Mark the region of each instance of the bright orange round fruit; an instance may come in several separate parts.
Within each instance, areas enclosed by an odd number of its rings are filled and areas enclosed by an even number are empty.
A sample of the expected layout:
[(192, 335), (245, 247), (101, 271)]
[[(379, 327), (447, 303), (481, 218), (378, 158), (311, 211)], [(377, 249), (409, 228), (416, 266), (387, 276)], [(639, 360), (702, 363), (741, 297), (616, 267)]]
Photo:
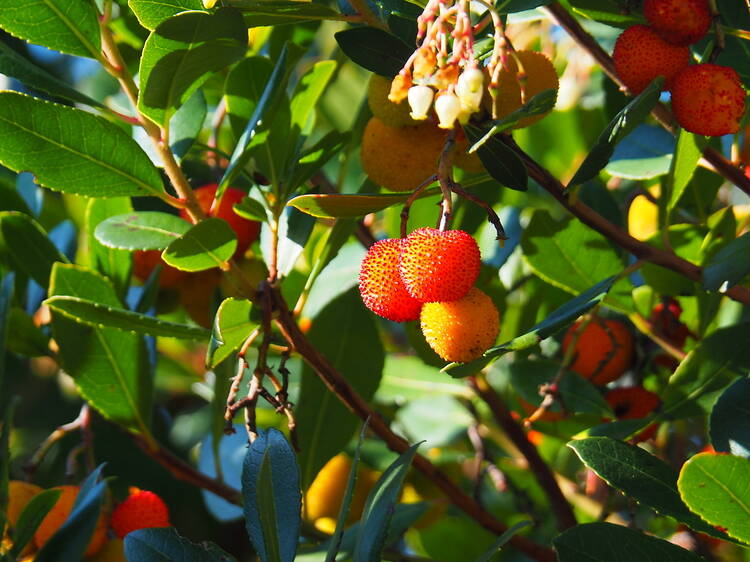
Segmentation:
[(462, 299), (449, 302), (432, 302), (423, 305), (420, 320), (422, 331), (428, 344), (442, 359), (452, 362), (467, 362), (478, 358), (495, 343), (499, 332), (499, 312), (490, 298), (476, 287), (472, 287)]
[(575, 338), (574, 359), (569, 368), (596, 385), (604, 385), (621, 377), (629, 367), (632, 361), (634, 352), (634, 339), (632, 334), (625, 324), (617, 320), (594, 317), (582, 328), (583, 321), (579, 320), (569, 328), (564, 337), (562, 344), (562, 350), (565, 354)]
[[(658, 408), (661, 403), (661, 401), (658, 395), (641, 387), (623, 387), (610, 390), (603, 396), (608, 404), (609, 404), (618, 420), (631, 419), (638, 419), (646, 417)], [(649, 426), (636, 436), (636, 440), (640, 441), (644, 441), (653, 437), (659, 425), (655, 423)]]
[(707, 32), (711, 23), (711, 16), (707, 0), (645, 0), (643, 6), (644, 15), (651, 25), (666, 41), (679, 45), (690, 45), (700, 40)]

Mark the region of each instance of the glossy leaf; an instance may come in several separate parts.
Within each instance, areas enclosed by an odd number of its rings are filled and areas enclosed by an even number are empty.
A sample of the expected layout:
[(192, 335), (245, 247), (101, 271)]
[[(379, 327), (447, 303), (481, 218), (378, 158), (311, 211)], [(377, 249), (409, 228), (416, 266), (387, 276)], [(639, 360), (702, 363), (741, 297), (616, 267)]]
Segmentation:
[(174, 323), (121, 308), (104, 305), (88, 299), (71, 296), (55, 296), (46, 300), (45, 304), (53, 310), (80, 323), (99, 328), (112, 328), (133, 333), (175, 338), (201, 340), (210, 335), (208, 331), (198, 326)]
[(5, 5), (0, 12), (0, 27), (12, 35), (33, 43), (68, 54), (94, 58), (100, 58), (100, 30), (96, 11), (93, 3), (74, 0), (17, 0), (11, 5)]
[[(525, 166), (517, 154), (497, 136), (491, 136), (481, 143), (476, 152), (485, 168), (492, 178), (496, 180), (504, 186), (519, 191), (526, 191), (528, 187), (528, 175)], [(464, 129), (468, 139), (472, 145), (476, 144), (488, 134), (484, 129), (480, 129), (471, 125), (466, 125)]]
[[(15, 273), (6, 273), (0, 280), (0, 391), (3, 397), (0, 397), (0, 416), (4, 417), (8, 403), (6, 388), (6, 357), (7, 343), (9, 339), (10, 313), (14, 291)], [(4, 458), (6, 451), (0, 449), (0, 465), (8, 460)], [(3, 478), (7, 478), (7, 472), (0, 472), (0, 483)], [(5, 513), (5, 505), (0, 505), (0, 512)], [(2, 503), (3, 492), (0, 489), (0, 504)], [(0, 470), (5, 470), (1, 465)]]
[(180, 217), (168, 213), (151, 211), (139, 211), (111, 216), (97, 225), (94, 234), (97, 240), (103, 245), (109, 248), (132, 250), (161, 250), (188, 232), (192, 225)]
[(258, 326), (258, 322), (252, 321), (250, 317), (253, 306), (249, 299), (229, 298), (223, 301), (217, 311), (214, 322), (213, 330), (206, 358), (206, 367), (211, 368), (216, 367), (241, 347), (244, 342)]
[(247, 450), (243, 467), (242, 480), (242, 489), (246, 528), (256, 550), (263, 562), (291, 562), (295, 556), (301, 519), (300, 473), (295, 454), (281, 432), (272, 428), (266, 431), (260, 430), (257, 437)]
[(657, 125), (641, 124), (626, 136), (615, 148), (605, 170), (608, 174), (625, 179), (644, 180), (654, 178), (668, 174), (672, 163), (675, 150), (675, 139), (670, 133)]
[(703, 151), (706, 145), (705, 138), (689, 132), (684, 129), (680, 129), (670, 171), (671, 183), (671, 188), (670, 197), (667, 208), (671, 210), (675, 207), (684, 193), (697, 167)]
[(639, 562), (701, 562), (703, 558), (669, 542), (620, 525), (601, 522), (580, 525), (570, 528), (552, 540), (560, 562), (631, 562), (633, 553), (637, 553)]
[(352, 61), (370, 71), (386, 77), (393, 77), (399, 72), (412, 53), (413, 49), (397, 37), (383, 30), (370, 27), (356, 27), (337, 32), (334, 36), (340, 48)]
[(723, 292), (740, 282), (750, 274), (750, 266), (746, 257), (750, 249), (750, 233), (745, 233), (725, 246), (713, 256), (703, 269), (702, 275), (704, 287), (710, 291), (718, 291)]
[(523, 529), (534, 524), (530, 521), (521, 521), (508, 528), (482, 556), (475, 561), (478, 562), (490, 562), (495, 554), (515, 535)]
[(352, 136), (348, 133), (341, 133), (334, 130), (326, 134), (316, 143), (312, 146), (304, 150), (295, 166), (288, 183), (290, 192), (294, 189), (302, 185), (308, 180), (333, 158), (342, 152), (350, 141)]
[(274, 65), (267, 57), (259, 56), (252, 56), (244, 59), (233, 66), (228, 73), (224, 87), (226, 107), (230, 125), (235, 136), (239, 138), (256, 108), (262, 96), (266, 85), (274, 69)]
[(723, 452), (750, 459), (750, 418), (747, 414), (747, 405), (750, 401), (750, 381), (746, 378), (741, 378), (736, 381), (723, 392), (711, 410), (709, 428), (712, 445), (716, 451)]
[(0, 163), (15, 171), (32, 171), (40, 185), (58, 191), (93, 197), (107, 197), (137, 195), (161, 195), (165, 191), (158, 171), (137, 143), (117, 125), (85, 111), (44, 101), (13, 92), (0, 92)]
[(179, 109), (175, 112), (170, 121), (170, 147), (172, 151), (178, 158), (182, 158), (186, 155), (201, 131), (207, 114), (207, 105), (205, 97), (201, 90), (196, 90)]
[[(403, 204), (408, 198), (410, 194), (305, 194), (293, 198), (286, 204), (313, 216), (323, 218), (355, 218), (379, 211), (397, 204)], [(426, 190), (419, 198), (435, 195), (439, 191), (435, 188)]]
[(721, 538), (726, 538), (723, 534), (694, 515), (683, 502), (677, 489), (678, 473), (663, 461), (639, 447), (606, 437), (593, 437), (570, 442), (568, 446), (573, 449), (582, 461), (612, 486), (623, 491), (626, 495), (664, 515), (670, 516), (697, 531)]
[(92, 268), (109, 278), (115, 287), (119, 295), (123, 295), (129, 283), (133, 259), (131, 254), (127, 251), (108, 247), (100, 242), (96, 237), (96, 228), (105, 220), (113, 216), (132, 213), (133, 209), (129, 198), (112, 198), (100, 199), (90, 199), (86, 208), (85, 223), (85, 229), (89, 246), (90, 262)]
[(247, 31), (238, 12), (232, 8), (223, 8), (212, 14), (196, 11), (178, 14), (160, 23), (146, 41), (140, 63), (140, 80), (141, 88), (138, 100), (138, 109), (146, 116), (160, 126), (166, 125), (174, 113), (210, 75), (241, 59), (247, 49)]
[(57, 502), (61, 493), (60, 489), (49, 489), (36, 494), (29, 502), (21, 513), (17, 522), (13, 535), (13, 545), (10, 552), (11, 557), (16, 558), (20, 556), (26, 546), (33, 538), (35, 533), (47, 514)]
[(727, 534), (750, 545), (750, 491), (747, 476), (750, 471), (750, 460), (732, 455), (703, 453), (692, 457), (682, 467), (677, 484), (682, 498), (691, 510), (699, 515), (712, 527), (716, 526), (725, 529)]
[(205, 542), (198, 545), (179, 535), (173, 527), (165, 528), (149, 528), (139, 529), (128, 534), (124, 540), (124, 553), (128, 562), (153, 562), (157, 560), (166, 560), (198, 562), (234, 562), (235, 558), (225, 552), (214, 544)]
[(150, 30), (155, 29), (159, 24), (173, 16), (185, 11), (203, 11), (203, 4), (201, 0), (128, 0), (128, 5), (136, 16), (141, 25)]
[(250, 28), (255, 27), (290, 24), (321, 20), (336, 20), (341, 19), (341, 15), (336, 11), (325, 5), (312, 2), (285, 1), (268, 0), (270, 1), (244, 2), (240, 8), (243, 13), (245, 24)]
[[(153, 382), (147, 368), (144, 345), (140, 337), (111, 328), (94, 328), (81, 325), (53, 312), (53, 332), (60, 349), (59, 353), (63, 368), (74, 378), (78, 390), (87, 401), (107, 418), (127, 428), (149, 436), (149, 424)], [(107, 306), (120, 307), (120, 303), (111, 284), (104, 278), (94, 272), (77, 266), (58, 263), (53, 267), (50, 283), (50, 296), (62, 295), (90, 299)]]
[(54, 263), (59, 262), (68, 263), (67, 258), (57, 249), (37, 222), (27, 215), (15, 212), (2, 212), (0, 216), (0, 245), (4, 246), (3, 250), (10, 255), (16, 267), (31, 277), (41, 286), (46, 288), (49, 283), (50, 272)]
[(208, 218), (193, 226), (179, 238), (171, 243), (162, 253), (162, 257), (166, 263), (178, 269), (186, 271), (199, 271), (222, 266), (231, 258), (237, 248), (237, 241), (235, 233), (226, 221), (218, 218)]
[[(308, 336), (313, 345), (332, 362), (333, 366), (342, 374), (364, 400), (370, 400), (378, 386), (384, 363), (384, 351), (371, 313), (365, 309), (357, 290), (350, 290), (331, 302), (315, 317)], [(299, 403), (295, 407), (301, 452), (300, 461), (303, 489), (307, 489), (315, 476), (328, 460), (344, 448), (355, 433), (358, 422), (357, 418), (342, 405), (307, 364), (302, 373)]]
[(32, 317), (19, 308), (12, 308), (8, 317), (8, 322), (14, 328), (8, 332), (5, 344), (8, 351), (29, 357), (35, 357), (49, 354), (49, 336), (36, 326)]
[(657, 78), (623, 109), (600, 135), (596, 143), (569, 183), (568, 187), (579, 185), (593, 178), (607, 165), (617, 144), (639, 125), (643, 122), (658, 101), (663, 83), (663, 78)]
[[(286, 276), (291, 272), (309, 239), (316, 222), (314, 218), (293, 208), (287, 208), (281, 217), (278, 234), (279, 238), (277, 268), (280, 276)], [(264, 225), (263, 229), (261, 249), (266, 263), (270, 263), (270, 249), (267, 225)]]

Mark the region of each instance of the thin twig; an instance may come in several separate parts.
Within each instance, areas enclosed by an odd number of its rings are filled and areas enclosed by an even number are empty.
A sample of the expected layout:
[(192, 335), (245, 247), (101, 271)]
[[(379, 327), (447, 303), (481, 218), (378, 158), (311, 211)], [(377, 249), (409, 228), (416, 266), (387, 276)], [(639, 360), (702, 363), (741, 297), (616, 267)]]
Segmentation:
[(496, 240), (503, 241), (508, 239), (500, 219), (491, 206), (485, 201), (473, 194), (463, 189), (458, 183), (451, 181), (450, 186), (451, 191), (479, 206), (484, 209), (488, 216), (488, 221), (495, 227), (497, 235)]
[(400, 214), (400, 235), (402, 239), (407, 237), (408, 223), (410, 209), (415, 200), (418, 199), (425, 189), (427, 187), (433, 183), (438, 179), (438, 175), (434, 174), (428, 178), (416, 187), (404, 204), (404, 205)]

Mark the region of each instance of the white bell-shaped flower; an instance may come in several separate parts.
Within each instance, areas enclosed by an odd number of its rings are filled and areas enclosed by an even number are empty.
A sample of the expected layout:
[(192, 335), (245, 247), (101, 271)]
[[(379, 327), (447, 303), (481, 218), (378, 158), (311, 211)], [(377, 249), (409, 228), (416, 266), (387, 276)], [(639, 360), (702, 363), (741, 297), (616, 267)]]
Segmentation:
[(456, 86), (456, 93), (460, 100), (463, 109), (471, 113), (479, 111), (483, 94), (483, 87), (484, 77), (481, 70), (474, 67), (465, 70), (459, 77)]
[(435, 110), (439, 120), (438, 127), (445, 129), (449, 129), (453, 128), (455, 122), (461, 111), (461, 103), (458, 97), (452, 93), (445, 93), (437, 98), (435, 101)]
[(423, 120), (427, 118), (427, 113), (431, 107), (434, 95), (433, 89), (427, 86), (417, 85), (408, 89), (408, 102), (411, 109), (410, 116), (415, 120)]

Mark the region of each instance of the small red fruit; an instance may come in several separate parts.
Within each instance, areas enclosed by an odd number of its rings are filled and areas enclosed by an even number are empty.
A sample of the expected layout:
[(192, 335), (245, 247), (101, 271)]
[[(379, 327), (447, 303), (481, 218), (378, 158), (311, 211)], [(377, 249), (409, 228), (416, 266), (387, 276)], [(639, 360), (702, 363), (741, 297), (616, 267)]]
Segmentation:
[(581, 319), (568, 329), (561, 344), (565, 353), (575, 338), (574, 359), (570, 367), (572, 371), (576, 372), (596, 385), (604, 385), (619, 378), (629, 368), (634, 352), (634, 345), (633, 336), (629, 329), (621, 322), (617, 320), (593, 317), (584, 328)]
[[(609, 390), (605, 395), (605, 400), (609, 404), (618, 420), (633, 419), (639, 419), (647, 416), (659, 407), (661, 400), (656, 394), (641, 387), (625, 387)], [(653, 437), (659, 425), (655, 423), (650, 425), (634, 438), (638, 441), (644, 441)]]
[(401, 239), (387, 239), (378, 242), (371, 246), (362, 262), (359, 277), (359, 288), (365, 306), (373, 312), (384, 318), (398, 322), (412, 321), (418, 319), (422, 305), (408, 293), (399, 274), (399, 260), (405, 241)]
[(161, 257), (161, 251), (157, 250), (136, 250), (133, 254), (133, 272), (136, 277), (142, 281), (146, 281), (158, 264), (161, 268), (159, 279), (159, 286), (163, 288), (176, 288), (184, 281), (187, 276), (186, 272), (177, 269), (165, 263)]
[(700, 40), (707, 32), (711, 23), (711, 16), (707, 0), (645, 0), (643, 7), (644, 15), (653, 27), (666, 41), (679, 45), (690, 45)]
[(745, 100), (746, 94), (738, 74), (733, 68), (712, 64), (698, 64), (689, 66), (680, 72), (674, 80), (672, 91), (672, 109), (679, 124), (686, 130), (696, 134), (711, 136), (718, 136), (737, 133), (745, 110)]
[(116, 535), (121, 539), (133, 531), (144, 528), (161, 527), (171, 527), (167, 506), (161, 498), (153, 492), (131, 488), (131, 492), (127, 499), (117, 506), (111, 516), (111, 526)]
[[(197, 188), (195, 194), (201, 207), (206, 214), (225, 220), (235, 232), (238, 244), (234, 257), (238, 257), (244, 254), (251, 244), (258, 239), (261, 226), (260, 222), (246, 219), (235, 212), (233, 206), (241, 201), (245, 195), (243, 191), (230, 187), (226, 189), (218, 209), (212, 209), (218, 184), (208, 184)], [(181, 216), (187, 220), (188, 216), (187, 211), (181, 210)]]
[(616, 72), (623, 82), (634, 95), (644, 90), (649, 83), (659, 76), (664, 76), (666, 81), (663, 89), (670, 90), (675, 76), (690, 63), (690, 52), (688, 47), (674, 45), (665, 41), (650, 27), (643, 25), (635, 25), (626, 29), (618, 38), (614, 47), (613, 58)]
[(413, 232), (406, 238), (401, 255), (399, 267), (401, 278), (409, 294), (422, 303), (455, 301), (464, 297), (471, 288), (478, 277), (481, 261), (478, 245), (472, 236), (465, 231), (457, 230), (442, 231), (431, 228), (421, 228)]
[(654, 308), (651, 315), (650, 321), (657, 329), (659, 334), (676, 347), (681, 348), (683, 347), (690, 332), (686, 325), (679, 321), (682, 310), (678, 302), (668, 297), (664, 302), (659, 302)]

